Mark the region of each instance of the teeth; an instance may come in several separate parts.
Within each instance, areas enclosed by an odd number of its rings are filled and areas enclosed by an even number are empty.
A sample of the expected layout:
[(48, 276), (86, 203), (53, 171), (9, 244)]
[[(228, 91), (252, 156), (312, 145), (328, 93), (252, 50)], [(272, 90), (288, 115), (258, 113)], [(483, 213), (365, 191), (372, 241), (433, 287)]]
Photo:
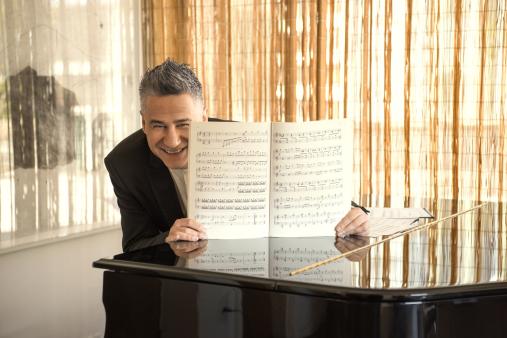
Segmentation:
[(184, 150), (182, 149), (184, 148), (175, 151), (167, 150), (168, 149), (163, 149), (161, 148), (163, 151), (169, 154), (174, 154), (179, 153)]

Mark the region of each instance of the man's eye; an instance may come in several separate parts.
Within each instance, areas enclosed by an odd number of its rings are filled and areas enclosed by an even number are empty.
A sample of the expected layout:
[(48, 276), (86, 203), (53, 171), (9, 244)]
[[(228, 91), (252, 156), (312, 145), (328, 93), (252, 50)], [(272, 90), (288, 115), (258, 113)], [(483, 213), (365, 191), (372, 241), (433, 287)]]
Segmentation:
[(158, 124), (154, 124), (153, 123), (152, 128), (164, 128), (164, 125)]
[(177, 127), (186, 128), (184, 127), (189, 127), (190, 125), (190, 123), (180, 123), (182, 124), (178, 124)]

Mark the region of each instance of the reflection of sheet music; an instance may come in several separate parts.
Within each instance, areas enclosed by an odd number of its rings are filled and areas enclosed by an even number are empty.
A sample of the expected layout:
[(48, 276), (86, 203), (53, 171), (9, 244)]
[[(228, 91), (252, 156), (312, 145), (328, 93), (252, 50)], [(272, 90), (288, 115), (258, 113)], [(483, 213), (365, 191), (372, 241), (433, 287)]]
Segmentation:
[(187, 268), (260, 277), (268, 277), (274, 279), (283, 279), (335, 285), (352, 286), (353, 282), (352, 266), (355, 264), (346, 259), (337, 261), (295, 276), (289, 276), (289, 272), (302, 267), (339, 254), (338, 250), (334, 246), (334, 237), (312, 237), (310, 238), (269, 238), (247, 239), (213, 240), (209, 240), (207, 249), (202, 255), (188, 260), (186, 264)]
[(334, 262), (306, 272), (298, 275), (289, 277), (289, 273), (294, 270), (313, 263), (335, 256), (340, 252), (334, 247), (334, 237), (314, 237), (310, 238), (270, 238), (270, 278), (277, 278), (327, 284), (348, 286), (352, 285), (352, 277), (351, 262), (345, 259)]
[(331, 120), (300, 123), (272, 123), (271, 173), (271, 185), (270, 236), (315, 236), (334, 235), (334, 226), (350, 208), (352, 145), (352, 141), (350, 120)]
[(192, 123), (190, 136), (189, 159), (188, 215), (208, 227), (208, 238), (246, 238), (267, 236), (269, 224), (269, 174), (270, 160), (269, 156), (270, 128), (269, 124), (261, 123), (213, 123)]
[(206, 252), (198, 257), (187, 260), (187, 267), (197, 269), (236, 274), (240, 274), (261, 277), (268, 277), (268, 240), (263, 237), (258, 239), (250, 239), (246, 240), (242, 239), (224, 240), (210, 240)]

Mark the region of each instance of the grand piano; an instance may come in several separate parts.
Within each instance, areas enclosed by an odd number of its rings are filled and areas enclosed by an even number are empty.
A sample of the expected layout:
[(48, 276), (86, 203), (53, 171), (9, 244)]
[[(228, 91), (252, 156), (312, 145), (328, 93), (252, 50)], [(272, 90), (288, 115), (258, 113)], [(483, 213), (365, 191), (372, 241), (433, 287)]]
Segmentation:
[[(239, 240), (212, 240), (195, 243), (178, 242), (171, 245), (163, 244), (95, 261), (92, 266), (103, 269), (103, 301), (106, 313), (106, 337), (374, 337), (382, 338), (409, 337), (507, 337), (507, 248), (506, 215), (503, 204), (489, 203), (484, 207), (423, 230), (409, 234), (295, 276), (288, 275), (292, 270), (379, 240), (361, 237), (338, 239), (332, 237), (243, 239)], [(438, 218), (469, 208), (477, 203), (462, 201), (419, 201), (405, 203), (424, 206)]]

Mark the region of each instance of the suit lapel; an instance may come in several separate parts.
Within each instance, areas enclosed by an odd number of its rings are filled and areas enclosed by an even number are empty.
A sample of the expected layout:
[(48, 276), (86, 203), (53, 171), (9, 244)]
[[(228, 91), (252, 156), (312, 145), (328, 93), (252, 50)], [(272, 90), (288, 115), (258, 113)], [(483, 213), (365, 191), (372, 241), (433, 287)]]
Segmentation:
[(161, 160), (159, 159), (150, 152), (149, 164), (147, 169), (151, 187), (153, 191), (158, 204), (165, 220), (172, 223), (168, 224), (169, 228), (175, 220), (184, 216), (179, 202), (174, 182), (170, 173)]

